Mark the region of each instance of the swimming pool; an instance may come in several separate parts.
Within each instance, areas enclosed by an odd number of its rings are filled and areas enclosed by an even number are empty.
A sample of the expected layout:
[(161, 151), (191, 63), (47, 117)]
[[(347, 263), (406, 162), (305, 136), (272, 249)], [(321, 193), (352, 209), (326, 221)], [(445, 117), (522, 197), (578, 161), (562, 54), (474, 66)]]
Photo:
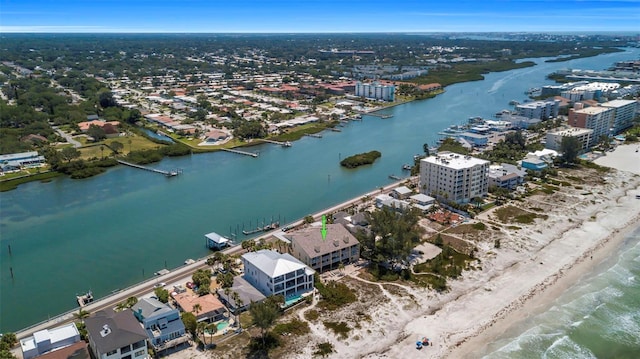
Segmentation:
[(217, 331), (219, 332), (223, 330), (227, 327), (229, 326), (229, 322), (225, 321), (223, 321), (218, 323), (217, 322), (216, 328), (217, 326)]
[(296, 303), (301, 299), (301, 295), (297, 294), (299, 295), (296, 295), (288, 297), (287, 298), (285, 301), (285, 307), (288, 307)]

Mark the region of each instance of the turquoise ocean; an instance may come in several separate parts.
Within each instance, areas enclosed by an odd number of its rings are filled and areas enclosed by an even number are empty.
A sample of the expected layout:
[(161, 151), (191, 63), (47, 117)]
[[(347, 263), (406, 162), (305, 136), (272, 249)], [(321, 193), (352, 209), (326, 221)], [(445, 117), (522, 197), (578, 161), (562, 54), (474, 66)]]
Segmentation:
[(482, 357), (487, 359), (564, 358), (596, 358), (635, 359), (640, 358), (640, 223), (633, 232), (628, 235), (623, 245), (606, 260), (595, 267), (554, 301), (547, 310), (535, 315), (520, 323), (514, 325), (498, 339), (487, 345)]

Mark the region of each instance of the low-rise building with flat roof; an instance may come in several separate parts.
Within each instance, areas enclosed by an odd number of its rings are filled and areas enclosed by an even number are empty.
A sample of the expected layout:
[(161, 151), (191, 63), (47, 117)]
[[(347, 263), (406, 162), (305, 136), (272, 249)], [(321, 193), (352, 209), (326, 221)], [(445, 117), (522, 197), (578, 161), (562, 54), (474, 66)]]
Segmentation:
[(591, 129), (575, 127), (568, 128), (552, 131), (547, 132), (546, 136), (546, 140), (545, 147), (552, 150), (560, 151), (562, 140), (565, 137), (573, 137), (577, 139), (580, 143), (581, 152), (585, 152), (590, 148), (590, 144), (592, 141), (592, 136), (594, 131)]
[(20, 344), (24, 359), (30, 359), (44, 354), (73, 344), (81, 340), (79, 332), (75, 324), (73, 322), (65, 325), (50, 329), (46, 329), (35, 332), (32, 336), (20, 340)]

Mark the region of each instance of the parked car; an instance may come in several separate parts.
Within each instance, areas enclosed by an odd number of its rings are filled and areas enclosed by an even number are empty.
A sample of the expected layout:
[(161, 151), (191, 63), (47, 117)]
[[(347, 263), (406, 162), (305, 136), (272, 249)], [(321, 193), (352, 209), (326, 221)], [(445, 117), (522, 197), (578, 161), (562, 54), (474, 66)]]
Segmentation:
[(187, 288), (192, 289), (194, 288), (194, 283), (190, 282), (187, 282), (186, 284)]

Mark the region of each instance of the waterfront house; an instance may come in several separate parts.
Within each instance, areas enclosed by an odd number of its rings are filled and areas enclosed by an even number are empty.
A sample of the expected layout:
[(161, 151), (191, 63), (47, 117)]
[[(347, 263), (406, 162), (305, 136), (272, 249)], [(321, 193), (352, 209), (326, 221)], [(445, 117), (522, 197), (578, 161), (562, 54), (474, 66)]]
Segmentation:
[(91, 355), (89, 351), (88, 344), (82, 340), (71, 345), (51, 351), (37, 357), (39, 359), (91, 359)]
[(85, 319), (85, 323), (89, 339), (89, 344), (94, 355), (95, 359), (144, 359), (148, 358), (147, 335), (145, 331), (138, 322), (134, 316), (131, 310), (127, 309), (120, 312), (116, 312), (111, 309), (106, 309), (96, 313), (91, 317)]
[(338, 268), (340, 263), (345, 264), (353, 263), (358, 261), (360, 257), (360, 242), (341, 224), (326, 224), (326, 237), (323, 238), (321, 230), (316, 227), (307, 227), (293, 232), (289, 232), (285, 235), (291, 242), (292, 254), (302, 262), (316, 271), (321, 272)]
[(0, 155), (0, 172), (4, 172), (15, 171), (20, 170), (24, 168), (28, 168), (39, 167), (45, 164), (45, 160), (44, 156), (39, 156), (37, 151), (26, 152), (9, 154)]
[[(196, 317), (196, 321), (204, 321), (213, 322), (221, 320), (225, 318), (225, 308), (221, 301), (211, 293), (205, 295), (199, 296), (191, 291), (189, 291), (182, 293), (171, 293), (171, 295), (180, 309), (185, 312), (192, 312)], [(197, 311), (194, 311), (194, 307), (199, 308)]]
[(267, 297), (274, 295), (282, 295), (286, 299), (304, 294), (313, 290), (314, 286), (314, 277), (315, 271), (300, 261), (289, 254), (282, 254), (272, 250), (258, 250), (260, 251), (246, 253), (242, 255), (242, 259), (245, 271), (244, 278), (252, 285)]
[(20, 344), (23, 356), (24, 359), (31, 359), (35, 357), (40, 356), (49, 352), (55, 351), (81, 341), (79, 331), (74, 323), (70, 323), (65, 325), (50, 329), (46, 329), (35, 332), (33, 335), (20, 340)]
[(228, 290), (224, 289), (218, 289), (217, 293), (219, 298), (227, 307), (232, 313), (237, 314), (249, 308), (251, 303), (257, 303), (266, 299), (266, 296), (253, 286), (241, 275), (234, 277), (233, 284)]
[(151, 344), (157, 351), (176, 346), (189, 340), (184, 325), (181, 319), (179, 311), (160, 301), (154, 298), (141, 298), (132, 308), (133, 314), (138, 321), (142, 324)]

